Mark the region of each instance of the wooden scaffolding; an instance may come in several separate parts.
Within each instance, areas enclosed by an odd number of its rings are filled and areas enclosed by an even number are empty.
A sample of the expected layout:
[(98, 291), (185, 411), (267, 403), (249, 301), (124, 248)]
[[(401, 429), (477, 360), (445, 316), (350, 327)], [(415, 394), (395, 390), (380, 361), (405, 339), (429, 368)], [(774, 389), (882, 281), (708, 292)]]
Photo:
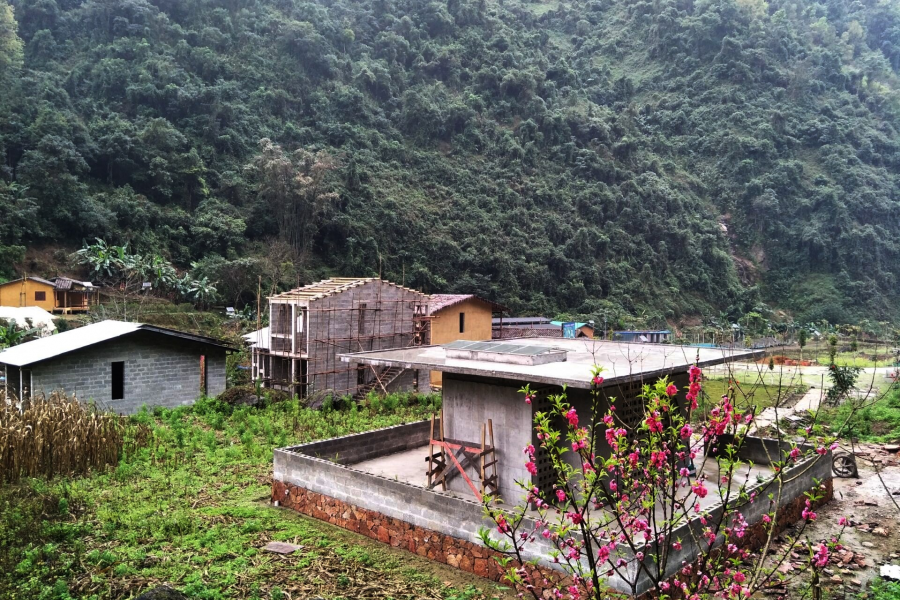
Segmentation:
[[(446, 491), (448, 482), (456, 476), (461, 476), (480, 503), (485, 494), (496, 495), (498, 491), (497, 459), (494, 442), (493, 428), (491, 418), (481, 428), (481, 441), (480, 446), (473, 442), (468, 442), (444, 437), (444, 414), (441, 410), (437, 426), (437, 438), (435, 434), (435, 413), (431, 417), (431, 423), (427, 472), (428, 480), (427, 489), (432, 490), (438, 485), (442, 485), (442, 490)], [(478, 470), (480, 487), (476, 486), (465, 471), (476, 464), (480, 465)]]

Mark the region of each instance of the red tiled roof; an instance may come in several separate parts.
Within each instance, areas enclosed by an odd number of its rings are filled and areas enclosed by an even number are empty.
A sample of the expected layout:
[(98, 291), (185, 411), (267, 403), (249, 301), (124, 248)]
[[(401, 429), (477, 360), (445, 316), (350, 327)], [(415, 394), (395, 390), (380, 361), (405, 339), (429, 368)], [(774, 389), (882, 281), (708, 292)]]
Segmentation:
[(433, 294), (429, 296), (429, 314), (433, 314), (467, 300), (474, 299), (485, 303), (491, 305), (493, 313), (507, 310), (505, 306), (484, 299), (472, 294)]

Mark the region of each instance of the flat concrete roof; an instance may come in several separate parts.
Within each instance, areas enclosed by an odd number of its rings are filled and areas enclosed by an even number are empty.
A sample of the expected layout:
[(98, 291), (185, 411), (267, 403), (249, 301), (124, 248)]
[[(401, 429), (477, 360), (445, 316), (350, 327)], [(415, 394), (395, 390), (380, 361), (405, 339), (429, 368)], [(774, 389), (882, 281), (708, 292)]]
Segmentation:
[(503, 339), (503, 342), (557, 348), (567, 351), (567, 361), (536, 365), (528, 365), (447, 358), (444, 346), (426, 346), (345, 354), (340, 355), (342, 362), (380, 366), (390, 366), (511, 380), (523, 383), (540, 383), (586, 389), (591, 389), (590, 374), (592, 365), (602, 365), (605, 383), (625, 382), (637, 379), (654, 379), (667, 374), (684, 372), (693, 364), (703, 367), (738, 360), (750, 360), (762, 355), (762, 350), (707, 348), (661, 344), (628, 343), (597, 340), (534, 337), (528, 338)]

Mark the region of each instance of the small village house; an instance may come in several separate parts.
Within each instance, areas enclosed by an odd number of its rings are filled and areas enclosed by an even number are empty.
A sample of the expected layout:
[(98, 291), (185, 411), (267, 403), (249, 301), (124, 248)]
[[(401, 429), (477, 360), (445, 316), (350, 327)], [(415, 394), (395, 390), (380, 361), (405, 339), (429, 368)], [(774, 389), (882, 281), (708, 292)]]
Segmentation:
[(32, 276), (27, 276), (15, 280), (0, 284), (0, 306), (15, 307), (38, 307), (52, 313), (60, 313), (87, 312), (92, 304), (97, 302), (97, 289), (89, 282), (83, 282), (67, 277), (56, 277), (50, 280)]
[[(490, 340), (492, 336), (492, 319), (495, 314), (504, 312), (506, 308), (500, 305), (470, 294), (433, 294), (429, 297), (428, 312), (431, 317), (430, 324), (430, 344), (440, 345), (459, 340), (470, 340), (477, 341)], [(431, 387), (440, 387), (442, 382), (441, 372), (432, 370), (430, 377)]]
[(594, 327), (592, 323), (582, 322), (569, 322), (555, 321), (540, 316), (538, 317), (494, 317), (492, 324), (492, 339), (510, 339), (528, 337), (565, 337), (567, 326), (572, 330), (575, 338), (594, 338)]
[(633, 343), (662, 343), (667, 342), (671, 334), (671, 330), (626, 330), (624, 331), (614, 331), (614, 339), (617, 341)]
[(216, 339), (144, 324), (108, 320), (11, 347), (0, 352), (0, 373), (8, 395), (24, 399), (37, 394), (63, 391), (83, 401), (93, 400), (101, 407), (127, 414), (137, 412), (143, 405), (173, 407), (191, 403), (203, 394), (214, 396), (224, 391), (226, 386), (226, 354), (234, 348)]

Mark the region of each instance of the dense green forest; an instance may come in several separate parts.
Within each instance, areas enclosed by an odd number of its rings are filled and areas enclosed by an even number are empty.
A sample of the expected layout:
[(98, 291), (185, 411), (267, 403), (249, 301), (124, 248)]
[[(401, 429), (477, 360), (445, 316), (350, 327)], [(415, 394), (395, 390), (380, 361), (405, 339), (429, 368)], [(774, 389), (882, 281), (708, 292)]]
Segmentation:
[(900, 303), (900, 7), (890, 0), (320, 0), (0, 0), (0, 270), (22, 269), (21, 247), (74, 249), (97, 237), (142, 252), (156, 252), (215, 281), (224, 301), (251, 299), (260, 273), (268, 286), (308, 281), (325, 273), (384, 276), (432, 292), (473, 292), (503, 302), (517, 312), (647, 315), (652, 320), (739, 314), (766, 304), (805, 320), (896, 319)]

